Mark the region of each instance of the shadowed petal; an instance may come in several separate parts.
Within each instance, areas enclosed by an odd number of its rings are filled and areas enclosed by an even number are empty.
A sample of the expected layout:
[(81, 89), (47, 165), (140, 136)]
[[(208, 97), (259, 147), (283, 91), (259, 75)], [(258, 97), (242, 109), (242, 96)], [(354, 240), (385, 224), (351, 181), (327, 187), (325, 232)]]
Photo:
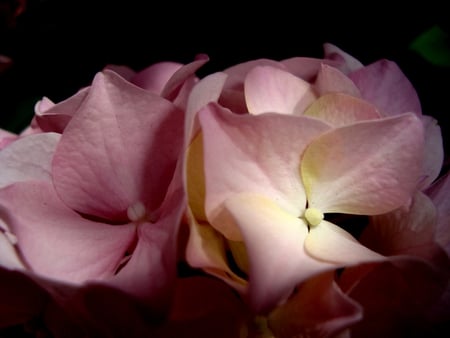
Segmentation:
[(177, 71), (183, 66), (182, 64), (173, 62), (160, 62), (151, 65), (148, 67), (134, 74), (129, 80), (131, 82), (142, 88), (150, 91), (156, 94), (160, 95), (168, 81), (173, 75)]
[(374, 104), (379, 108), (381, 113), (388, 116), (411, 112), (421, 116), (421, 105), (416, 91), (406, 76), (405, 76), (396, 63), (386, 60), (380, 60), (356, 71), (348, 75), (360, 90), (363, 98)]
[(385, 213), (406, 203), (418, 185), (422, 165), (423, 149), (423, 127), (419, 119), (414, 114), (405, 114), (400, 116), (356, 123), (331, 130), (315, 139), (306, 149), (303, 157), (301, 172), (310, 206), (319, 209), (324, 213), (333, 212), (369, 215)]
[(332, 92), (338, 92), (343, 93), (357, 97), (361, 96), (359, 90), (353, 82), (345, 75), (340, 71), (333, 67), (322, 63), (320, 70), (314, 83), (314, 88), (319, 96)]
[(441, 129), (437, 122), (432, 116), (422, 115), (421, 118), (424, 125), (425, 138), (424, 156), (422, 173), (423, 177), (420, 188), (421, 190), (427, 188), (439, 175), (441, 171), (444, 160), (444, 150)]

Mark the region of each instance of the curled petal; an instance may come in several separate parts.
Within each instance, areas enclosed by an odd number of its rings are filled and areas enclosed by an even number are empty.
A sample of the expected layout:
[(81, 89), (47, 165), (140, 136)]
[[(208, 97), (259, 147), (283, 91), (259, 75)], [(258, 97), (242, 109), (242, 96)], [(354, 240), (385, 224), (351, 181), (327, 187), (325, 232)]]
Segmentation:
[(298, 286), (296, 292), (287, 302), (276, 309), (269, 315), (269, 325), (276, 337), (283, 338), (308, 336), (309, 337), (333, 337), (339, 332), (357, 322), (363, 318), (362, 308), (354, 301), (342, 292), (338, 285), (334, 281), (334, 270), (311, 278)]
[(302, 113), (305, 108), (316, 98), (309, 83), (287, 72), (274, 67), (264, 66), (259, 66), (252, 69), (248, 74), (245, 80), (245, 97), (249, 113), (256, 115), (269, 112), (288, 114)]
[(252, 308), (257, 312), (263, 312), (270, 311), (275, 306), (286, 300), (298, 283), (320, 272), (331, 269), (335, 266), (321, 259), (317, 260), (306, 253), (304, 247), (305, 240), (308, 236), (308, 227), (303, 220), (288, 213), (279, 207), (272, 199), (252, 194), (241, 194), (229, 198), (225, 203), (227, 217), (235, 223), (242, 235), (248, 255), (249, 269), (249, 280), (248, 299)]
[(360, 122), (334, 129), (316, 138), (305, 150), (301, 166), (301, 172), (310, 206), (319, 209), (324, 213), (332, 212), (368, 215), (381, 214), (392, 210), (408, 202), (412, 194), (416, 190), (422, 168), (423, 146), (423, 129), (421, 121), (414, 114), (405, 114), (394, 117)]
[(160, 63), (153, 64), (146, 68), (134, 74), (129, 80), (131, 82), (142, 88), (150, 91), (156, 94), (160, 95), (168, 81), (174, 74), (177, 71), (184, 65), (174, 62), (158, 62)]
[(365, 262), (381, 261), (386, 259), (385, 257), (369, 249), (361, 244), (347, 232), (343, 229), (327, 221), (322, 221), (318, 226), (311, 227), (308, 235), (305, 241), (305, 251), (315, 259), (345, 266), (354, 265)]

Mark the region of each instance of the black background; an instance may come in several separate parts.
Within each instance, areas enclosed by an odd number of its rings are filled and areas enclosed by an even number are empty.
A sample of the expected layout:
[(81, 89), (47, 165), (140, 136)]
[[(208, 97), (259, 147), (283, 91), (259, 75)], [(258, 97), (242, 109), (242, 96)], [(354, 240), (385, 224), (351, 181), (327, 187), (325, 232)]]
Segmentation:
[(167, 60), (189, 63), (199, 53), (207, 53), (211, 59), (199, 72), (200, 76), (246, 60), (265, 57), (278, 60), (295, 56), (322, 57), (323, 42), (331, 42), (366, 64), (385, 58), (396, 62), (415, 86), (421, 100), (424, 114), (435, 116), (440, 123), (447, 142), (448, 128), (449, 68), (432, 65), (407, 47), (417, 36), (436, 25), (448, 33), (450, 20), (444, 5), (434, 6), (429, 1), (397, 9), (392, 2), (366, 2), (353, 5), (335, 2), (307, 2), (293, 1), (285, 3), (281, 1), (263, 2), (186, 2), (182, 3), (141, 1), (29, 0), (26, 9), (11, 26), (3, 28), (0, 34), (0, 53), (13, 58), (14, 66), (0, 76), (0, 127), (18, 132), (29, 121), (35, 101), (44, 95), (57, 102), (71, 95), (82, 86), (89, 84), (95, 73), (108, 64), (123, 64), (139, 70), (155, 62)]

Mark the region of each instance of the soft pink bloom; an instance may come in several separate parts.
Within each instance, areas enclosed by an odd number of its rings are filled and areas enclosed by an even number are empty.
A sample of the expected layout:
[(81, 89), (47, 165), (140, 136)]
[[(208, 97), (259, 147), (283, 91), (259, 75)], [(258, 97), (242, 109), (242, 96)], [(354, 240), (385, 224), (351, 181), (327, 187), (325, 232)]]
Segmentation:
[[(15, 289), (15, 280), (36, 285), (35, 303), (41, 301), (41, 293), (52, 298), (54, 305), (67, 315), (68, 323), (75, 325), (80, 318), (87, 322), (80, 327), (89, 331), (100, 332), (126, 326), (125, 322), (140, 316), (133, 309), (124, 317), (118, 314), (128, 307), (134, 308), (133, 301), (142, 302), (155, 319), (168, 311), (176, 274), (177, 231), (184, 208), (180, 171), (176, 169), (183, 141), (183, 112), (170, 101), (128, 82), (114, 72), (105, 71), (96, 75), (92, 85), (60, 104), (48, 104), (48, 111), (62, 111), (61, 115), (55, 117), (57, 132), (42, 132), (24, 136), (6, 147), (0, 152), (2, 177), (0, 187), (1, 240), (0, 251), (8, 253), (1, 256), (2, 274), (7, 275), (2, 280), (2, 299), (11, 299), (3, 294)], [(21, 304), (12, 299), (12, 303), (1, 302), (2, 325), (15, 323), (25, 318), (18, 316), (4, 316), (13, 308), (18, 311), (45, 310), (37, 305), (29, 308), (28, 302)], [(47, 313), (50, 328), (56, 336), (65, 336), (58, 326), (62, 319), (58, 316), (53, 321)], [(136, 337), (149, 324), (141, 313), (139, 321), (143, 327), (136, 326)], [(108, 303), (92, 300), (97, 297), (110, 299)]]

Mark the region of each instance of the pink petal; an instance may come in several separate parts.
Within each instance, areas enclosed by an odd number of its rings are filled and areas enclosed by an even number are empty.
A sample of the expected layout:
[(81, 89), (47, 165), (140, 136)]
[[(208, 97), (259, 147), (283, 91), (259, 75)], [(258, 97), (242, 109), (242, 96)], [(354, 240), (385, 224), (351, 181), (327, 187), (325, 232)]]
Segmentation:
[(26, 263), (38, 274), (48, 278), (52, 278), (72, 283), (79, 283), (93, 279), (103, 279), (112, 275), (135, 236), (134, 226), (112, 226), (87, 220), (66, 207), (57, 197), (51, 185), (46, 182), (29, 181), (15, 184), (0, 190), (0, 204), (2, 208), (2, 218), (6, 220), (11, 230), (17, 237), (18, 245)]
[(349, 95), (341, 93), (330, 93), (320, 97), (315, 101), (305, 110), (304, 115), (318, 118), (335, 127), (338, 127), (360, 121), (367, 120), (379, 119), (380, 115), (376, 107), (365, 101)]
[(308, 235), (308, 227), (303, 220), (288, 213), (277, 205), (274, 200), (264, 196), (253, 194), (240, 194), (232, 197), (225, 202), (225, 210), (222, 215), (224, 219), (228, 218), (227, 222), (234, 222), (241, 234), (247, 251), (250, 270), (249, 279), (248, 300), (253, 310), (259, 313), (272, 310), (274, 306), (286, 300), (298, 283), (320, 272), (333, 269), (333, 265), (322, 260), (316, 260), (308, 255), (305, 251), (303, 244)]
[(343, 93), (357, 97), (361, 96), (359, 89), (356, 86), (349, 78), (340, 71), (333, 67), (322, 63), (320, 70), (314, 83), (314, 88), (316, 92), (319, 96), (332, 92), (338, 92)]
[(365, 262), (370, 262), (384, 260), (386, 259), (379, 254), (367, 248), (361, 244), (347, 232), (343, 229), (327, 221), (322, 221), (319, 225), (311, 227), (308, 235), (305, 241), (305, 251), (315, 259), (345, 266), (353, 265)]
[(433, 248), (434, 244), (434, 236), (437, 217), (436, 209), (431, 200), (423, 194), (419, 192), (415, 194), (411, 203), (386, 214), (371, 217), (370, 224), (364, 231), (360, 239), (363, 244), (385, 255), (397, 255), (404, 254), (421, 256), (425, 255), (427, 259), (431, 260), (436, 252)]
[(151, 212), (160, 205), (172, 176), (183, 140), (183, 114), (168, 101), (128, 83), (113, 72), (97, 73), (88, 96), (80, 109), (65, 130), (53, 159), (53, 172), (55, 188), (66, 204), (80, 212), (121, 222), (127, 222), (126, 209), (139, 201)]
[(329, 60), (332, 60), (339, 64), (339, 69), (345, 74), (350, 73), (364, 67), (364, 65), (358, 60), (349, 54), (338, 47), (330, 43), (325, 43), (323, 46), (324, 50), (325, 58)]
[(183, 65), (183, 64), (172, 62), (158, 62), (160, 63), (153, 64), (146, 68), (134, 74), (134, 76), (130, 78), (130, 82), (131, 82), (142, 88), (150, 91), (156, 94), (160, 95), (169, 80)]
[(23, 263), (19, 257), (18, 252), (16, 249), (14, 241), (10, 239), (13, 235), (8, 232), (5, 232), (9, 229), (3, 229), (4, 225), (0, 224), (0, 267), (8, 269), (25, 269)]
[(205, 64), (209, 61), (209, 57), (205, 55), (201, 55), (198, 59), (188, 64), (181, 67), (176, 71), (172, 75), (165, 85), (160, 95), (165, 98), (169, 100), (173, 100), (177, 95), (181, 87), (186, 80), (190, 77), (195, 76), (195, 72)]
[(406, 203), (417, 187), (421, 170), (423, 151), (423, 129), (421, 121), (414, 114), (404, 114), (400, 116), (369, 121), (360, 122), (334, 129), (316, 138), (308, 147), (303, 156), (301, 172), (310, 207), (315, 207), (324, 213), (331, 212), (370, 215), (388, 212)]
[(311, 278), (298, 286), (294, 295), (289, 299), (287, 303), (276, 309), (269, 317), (269, 324), (276, 337), (301, 337), (305, 336), (312, 337), (332, 337), (344, 329), (359, 321), (363, 318), (362, 308), (354, 301), (342, 292), (338, 285), (333, 281), (334, 272), (328, 272)]
[(57, 145), (60, 139), (60, 135), (55, 133), (45, 133), (43, 134), (34, 134), (23, 137), (14, 142), (7, 147), (0, 151), (0, 187), (4, 187), (15, 182), (37, 179), (38, 180), (51, 181), (51, 161)]
[(421, 118), (424, 125), (425, 137), (425, 144), (423, 166), (422, 172), (423, 178), (421, 185), (421, 189), (424, 189), (431, 185), (431, 183), (435, 181), (439, 175), (441, 171), (444, 160), (444, 150), (441, 129), (437, 122), (433, 117), (422, 115)]
[(410, 112), (421, 116), (421, 105), (416, 91), (411, 83), (400, 69), (396, 63), (386, 60), (380, 60), (356, 71), (348, 75), (360, 90), (363, 98), (376, 105), (384, 115), (397, 115)]
[(128, 81), (135, 76), (137, 72), (128, 66), (124, 65), (108, 64), (103, 68), (103, 71), (108, 70), (112, 71), (116, 73)]
[(428, 189), (427, 194), (429, 195), (437, 209), (438, 215), (436, 232), (435, 236), (435, 240), (444, 248), (450, 258), (450, 232), (449, 228), (450, 220), (450, 174), (448, 173), (443, 176), (434, 184)]
[[(242, 192), (259, 194), (275, 200), (281, 208), (298, 217), (306, 204), (305, 195), (298, 171), (300, 163), (300, 157), (307, 144), (316, 136), (328, 129), (326, 125), (317, 120), (304, 117), (297, 117), (278, 114), (265, 114), (260, 116), (242, 115), (236, 115), (216, 105), (210, 104), (199, 113), (203, 136), (206, 194), (205, 209), (209, 220), (216, 226), (221, 227), (220, 223), (215, 225), (214, 219), (220, 211), (222, 203), (231, 196)], [(226, 231), (225, 236), (230, 239), (239, 239), (239, 236), (223, 228), (219, 231)]]
[(162, 213), (157, 222), (153, 223), (145, 223), (138, 225), (138, 240), (137, 245), (130, 259), (126, 264), (112, 280), (111, 284), (127, 292), (142, 301), (148, 302), (152, 308), (162, 312), (167, 309), (171, 295), (173, 291), (176, 274), (178, 242), (178, 229), (186, 206), (183, 192), (180, 188), (176, 193), (168, 195), (164, 203)]
[(252, 69), (248, 74), (245, 80), (244, 89), (247, 106), (250, 113), (256, 115), (264, 113), (271, 112), (286, 114), (302, 113), (305, 108), (316, 98), (309, 83), (287, 72), (274, 67), (264, 66), (259, 66)]
[(322, 65), (336, 66), (335, 62), (331, 60), (314, 58), (306, 57), (294, 57), (285, 59), (280, 62), (286, 69), (291, 74), (304, 80), (309, 82), (313, 82), (317, 76), (320, 70)]
[(63, 101), (53, 105), (43, 102), (36, 107), (35, 116), (35, 120), (40, 129), (45, 132), (53, 132), (62, 133), (68, 123), (80, 108), (86, 99), (91, 88), (83, 88), (72, 96)]
[(49, 98), (45, 97), (44, 97), (36, 103), (34, 109), (35, 109), (35, 113), (40, 115), (44, 113), (51, 108), (55, 106), (55, 103), (50, 100)]

